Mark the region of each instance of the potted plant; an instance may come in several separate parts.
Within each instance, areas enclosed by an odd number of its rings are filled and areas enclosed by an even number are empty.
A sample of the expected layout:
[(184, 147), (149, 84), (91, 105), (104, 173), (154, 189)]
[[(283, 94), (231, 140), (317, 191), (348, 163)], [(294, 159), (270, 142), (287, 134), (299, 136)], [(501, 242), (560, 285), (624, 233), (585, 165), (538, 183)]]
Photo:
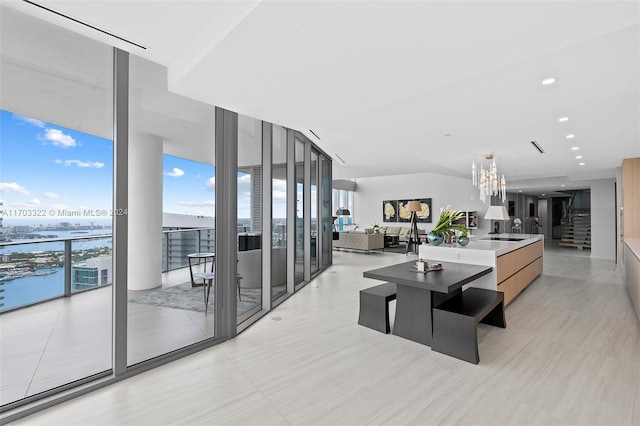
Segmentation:
[(457, 243), (461, 246), (465, 247), (464, 246), (468, 245), (469, 241), (468, 233), (468, 229), (466, 226), (462, 225), (461, 224), (462, 228), (459, 228), (460, 235), (459, 236), (457, 240)]
[(465, 237), (468, 231), (465, 225), (454, 223), (462, 217), (463, 212), (454, 210), (447, 206), (447, 208), (441, 208), (440, 213), (440, 217), (432, 229), (427, 236), (428, 242), (433, 245), (439, 245), (443, 243), (445, 237), (450, 237), (455, 234), (456, 230), (460, 231), (462, 236), (463, 230)]
[(373, 226), (373, 232), (376, 234), (378, 234), (380, 229), (379, 230), (379, 225), (378, 223), (374, 223)]

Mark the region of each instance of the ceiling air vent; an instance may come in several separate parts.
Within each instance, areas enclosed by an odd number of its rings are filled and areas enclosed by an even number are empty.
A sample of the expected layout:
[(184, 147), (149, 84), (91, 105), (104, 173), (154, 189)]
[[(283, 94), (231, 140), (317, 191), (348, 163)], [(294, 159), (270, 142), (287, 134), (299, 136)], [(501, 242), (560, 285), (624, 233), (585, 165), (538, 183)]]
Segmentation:
[(537, 151), (541, 154), (545, 153), (545, 151), (540, 147), (536, 141), (532, 141), (530, 142)]

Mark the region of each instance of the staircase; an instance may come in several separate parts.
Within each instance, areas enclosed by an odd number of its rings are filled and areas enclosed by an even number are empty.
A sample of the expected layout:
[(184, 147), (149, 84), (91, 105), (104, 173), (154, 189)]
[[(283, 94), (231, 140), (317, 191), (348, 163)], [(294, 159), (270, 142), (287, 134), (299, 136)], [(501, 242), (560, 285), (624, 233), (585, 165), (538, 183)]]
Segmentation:
[(571, 210), (569, 220), (565, 226), (563, 232), (559, 246), (564, 247), (574, 247), (581, 250), (586, 248), (591, 250), (591, 226), (590, 209), (586, 208), (577, 208)]

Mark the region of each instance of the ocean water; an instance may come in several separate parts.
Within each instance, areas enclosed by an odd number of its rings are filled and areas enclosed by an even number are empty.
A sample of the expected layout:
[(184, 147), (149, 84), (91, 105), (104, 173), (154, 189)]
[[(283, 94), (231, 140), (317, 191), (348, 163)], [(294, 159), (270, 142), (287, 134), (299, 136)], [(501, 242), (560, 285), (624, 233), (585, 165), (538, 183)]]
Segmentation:
[[(33, 241), (33, 244), (24, 244), (18, 245), (0, 246), (0, 255), (11, 253), (25, 253), (35, 251), (59, 251), (64, 250), (64, 242), (38, 242), (38, 239), (26, 240), (28, 239), (16, 239), (11, 242), (20, 242)], [(112, 242), (111, 235), (103, 238), (92, 240), (80, 240), (72, 242), (72, 250), (79, 250), (103, 247), (110, 247)], [(75, 238), (93, 235), (100, 235), (111, 232), (107, 229), (89, 230), (88, 233), (76, 234), (69, 231), (50, 231), (37, 233), (41, 235), (55, 235), (55, 238)]]
[[(64, 295), (64, 267), (45, 269), (58, 271), (51, 274), (40, 276), (31, 276), (0, 282), (0, 312)], [(36, 251), (64, 251), (64, 242), (39, 242), (35, 240), (14, 240), (15, 242), (22, 241), (35, 241), (29, 244), (4, 246), (0, 248), (0, 256), (11, 253), (26, 253)], [(112, 239), (110, 235), (103, 238), (92, 240), (80, 240), (72, 242), (72, 251), (112, 246)], [(89, 235), (102, 235), (110, 230), (89, 230), (88, 233), (77, 234), (66, 231), (49, 231), (40, 234), (45, 235), (56, 235), (56, 238), (76, 238)]]
[(0, 293), (1, 298), (0, 303), (4, 305), (0, 307), (0, 312), (48, 299), (64, 295), (64, 268), (59, 268), (51, 268), (51, 270), (57, 270), (57, 272), (49, 275), (24, 277), (0, 283), (0, 289), (5, 290)]

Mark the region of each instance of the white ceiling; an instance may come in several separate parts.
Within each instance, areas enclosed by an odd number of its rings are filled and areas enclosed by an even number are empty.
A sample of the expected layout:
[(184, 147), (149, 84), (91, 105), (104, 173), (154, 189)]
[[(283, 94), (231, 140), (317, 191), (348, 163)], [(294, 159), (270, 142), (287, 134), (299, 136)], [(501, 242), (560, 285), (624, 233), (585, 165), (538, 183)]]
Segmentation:
[[(613, 177), (623, 158), (640, 156), (639, 60), (640, 56), (640, 9), (638, 1), (295, 1), (36, 1), (46, 6), (148, 47), (144, 50), (16, 0), (2, 3), (167, 66), (170, 90), (201, 101), (303, 131), (334, 159), (334, 179), (433, 171), (454, 176), (469, 176), (471, 161), (493, 151), (496, 155), (499, 172), (506, 175), (508, 190), (532, 193), (588, 188), (592, 179)], [(556, 84), (544, 87), (540, 82), (547, 77), (556, 77)], [(546, 152), (540, 155), (529, 143), (534, 139)], [(585, 166), (579, 166), (575, 155), (582, 155)], [(560, 116), (569, 116), (569, 122), (558, 123)]]

